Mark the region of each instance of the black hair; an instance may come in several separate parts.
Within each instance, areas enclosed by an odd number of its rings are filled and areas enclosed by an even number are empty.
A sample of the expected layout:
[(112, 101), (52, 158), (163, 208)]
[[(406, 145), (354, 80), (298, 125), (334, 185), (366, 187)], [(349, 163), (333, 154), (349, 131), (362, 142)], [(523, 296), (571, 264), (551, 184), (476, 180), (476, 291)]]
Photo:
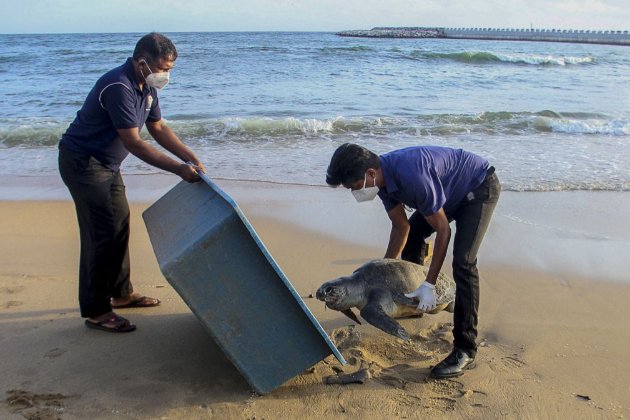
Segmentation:
[(337, 148), (332, 157), (326, 175), (326, 181), (328, 185), (335, 187), (342, 185), (349, 185), (359, 180), (363, 180), (366, 172), (368, 168), (376, 169), (380, 168), (380, 163), (378, 155), (363, 147), (352, 143), (345, 143)]
[(175, 61), (178, 55), (175, 47), (171, 40), (162, 34), (153, 32), (142, 37), (137, 43), (132, 57), (136, 60), (144, 58), (151, 63), (154, 63), (161, 58), (164, 58), (173, 61)]

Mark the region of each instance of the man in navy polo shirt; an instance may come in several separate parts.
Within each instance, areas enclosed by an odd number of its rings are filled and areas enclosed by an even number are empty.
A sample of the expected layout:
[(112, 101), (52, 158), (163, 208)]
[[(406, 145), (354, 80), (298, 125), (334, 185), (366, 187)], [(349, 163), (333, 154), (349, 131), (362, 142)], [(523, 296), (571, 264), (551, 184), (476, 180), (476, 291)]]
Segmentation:
[[(205, 172), (204, 167), (192, 151), (184, 145), (162, 119), (157, 91), (167, 85), (177, 54), (176, 48), (166, 36), (156, 33), (150, 33), (139, 40), (132, 56), (123, 65), (108, 72), (98, 80), (60, 141), (59, 150), (59, 171), (74, 200), (80, 229), (81, 249), (79, 276), (79, 298), (81, 313), (88, 327), (113, 332), (127, 332), (135, 330), (135, 325), (114, 313), (112, 308), (157, 306), (160, 301), (134, 292), (131, 284), (128, 247), (129, 233), (129, 210), (119, 166), (129, 153), (156, 167), (176, 174), (188, 182), (199, 181), (197, 170)], [(179, 159), (173, 158), (143, 141), (139, 133), (145, 124), (152, 137), (165, 149)]]
[[(336, 187), (340, 185), (351, 190), (357, 201), (368, 201), (380, 196), (392, 224), (390, 238), (384, 258), (399, 258), (420, 264), (427, 245), (424, 239), (436, 232), (434, 251), (426, 279), (417, 290), (405, 296), (419, 300), (418, 308), (428, 312), (437, 306), (434, 285), (444, 261), (451, 235), (450, 221), (455, 220), (456, 228), (453, 250), (453, 275), (457, 285), (454, 316), (454, 349), (446, 358), (432, 369), (431, 376), (438, 378), (454, 377), (475, 366), (479, 294), (479, 277), (477, 267), (477, 254), (500, 194), (501, 187), (497, 177), (486, 159), (464, 150), (430, 146), (409, 147), (379, 156), (358, 145), (346, 143), (338, 148), (333, 155), (327, 173), (326, 183)], [(405, 207), (415, 209), (408, 219)]]

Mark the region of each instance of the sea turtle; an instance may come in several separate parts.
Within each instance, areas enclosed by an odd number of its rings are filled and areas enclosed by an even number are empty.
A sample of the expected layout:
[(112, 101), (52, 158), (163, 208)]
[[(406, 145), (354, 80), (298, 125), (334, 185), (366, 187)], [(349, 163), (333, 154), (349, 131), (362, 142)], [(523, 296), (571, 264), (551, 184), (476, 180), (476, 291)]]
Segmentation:
[[(397, 259), (377, 259), (364, 264), (350, 275), (326, 282), (316, 292), (316, 299), (326, 302), (327, 307), (341, 312), (359, 324), (360, 322), (352, 310), (353, 306), (358, 308), (362, 317), (370, 324), (388, 333), (405, 340), (409, 340), (409, 334), (394, 318), (421, 316), (424, 311), (417, 309), (418, 302), (403, 295), (413, 291), (424, 281), (428, 268), (417, 264)], [(449, 277), (440, 272), (435, 287), (437, 307), (428, 313), (432, 314), (445, 310), (453, 313), (455, 296), (455, 282)]]

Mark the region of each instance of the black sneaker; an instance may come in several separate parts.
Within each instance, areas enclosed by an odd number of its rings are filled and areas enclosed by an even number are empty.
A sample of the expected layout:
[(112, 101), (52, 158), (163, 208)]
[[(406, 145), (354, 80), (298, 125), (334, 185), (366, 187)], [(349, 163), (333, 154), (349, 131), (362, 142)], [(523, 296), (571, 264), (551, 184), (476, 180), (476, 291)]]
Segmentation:
[(436, 378), (447, 378), (461, 376), (464, 370), (472, 369), (476, 366), (474, 357), (470, 357), (466, 351), (455, 347), (452, 352), (442, 361), (431, 370), (431, 377)]

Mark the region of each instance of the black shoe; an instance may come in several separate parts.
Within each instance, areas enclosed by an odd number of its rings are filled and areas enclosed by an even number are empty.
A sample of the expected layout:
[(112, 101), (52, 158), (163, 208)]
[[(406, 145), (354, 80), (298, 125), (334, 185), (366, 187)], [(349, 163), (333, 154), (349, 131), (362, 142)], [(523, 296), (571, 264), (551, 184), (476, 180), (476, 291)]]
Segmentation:
[(436, 378), (447, 378), (461, 376), (464, 370), (472, 369), (476, 366), (474, 357), (470, 357), (466, 351), (455, 347), (452, 352), (442, 361), (431, 370), (431, 377)]

